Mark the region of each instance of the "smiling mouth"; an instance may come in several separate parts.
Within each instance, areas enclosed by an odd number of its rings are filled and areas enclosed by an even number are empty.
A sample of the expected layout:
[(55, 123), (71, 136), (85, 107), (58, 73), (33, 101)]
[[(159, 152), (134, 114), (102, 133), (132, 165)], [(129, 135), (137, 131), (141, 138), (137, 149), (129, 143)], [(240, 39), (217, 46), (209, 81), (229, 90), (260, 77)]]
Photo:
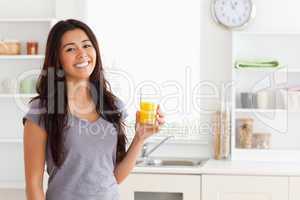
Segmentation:
[(86, 61), (84, 62), (73, 65), (77, 68), (83, 68), (87, 67), (90, 63), (90, 61)]

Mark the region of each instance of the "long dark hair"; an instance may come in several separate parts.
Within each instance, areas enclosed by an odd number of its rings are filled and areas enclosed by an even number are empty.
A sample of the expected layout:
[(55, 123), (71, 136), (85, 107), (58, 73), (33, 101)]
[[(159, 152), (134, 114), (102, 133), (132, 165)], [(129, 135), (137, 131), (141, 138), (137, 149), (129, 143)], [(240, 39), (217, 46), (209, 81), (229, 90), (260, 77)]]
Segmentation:
[(53, 26), (48, 36), (46, 48), (45, 58), (42, 71), (39, 76), (36, 88), (38, 95), (31, 100), (40, 99), (40, 107), (44, 108), (48, 111), (41, 115), (41, 119), (45, 125), (45, 128), (48, 134), (48, 141), (50, 145), (51, 152), (55, 166), (61, 167), (65, 158), (64, 137), (63, 132), (66, 127), (68, 119), (68, 108), (67, 87), (65, 76), (61, 73), (63, 70), (59, 57), (59, 52), (62, 36), (68, 31), (76, 29), (82, 29), (87, 35), (95, 48), (96, 54), (96, 63), (93, 71), (89, 78), (89, 81), (94, 90), (92, 90), (92, 95), (96, 108), (97, 113), (113, 124), (118, 132), (117, 153), (116, 157), (118, 163), (124, 158), (126, 151), (126, 145), (127, 139), (125, 133), (125, 125), (122, 119), (122, 113), (117, 105), (117, 97), (112, 93), (111, 88), (108, 82), (105, 78), (101, 60), (99, 47), (96, 37), (90, 28), (84, 23), (80, 21), (72, 19), (60, 21)]

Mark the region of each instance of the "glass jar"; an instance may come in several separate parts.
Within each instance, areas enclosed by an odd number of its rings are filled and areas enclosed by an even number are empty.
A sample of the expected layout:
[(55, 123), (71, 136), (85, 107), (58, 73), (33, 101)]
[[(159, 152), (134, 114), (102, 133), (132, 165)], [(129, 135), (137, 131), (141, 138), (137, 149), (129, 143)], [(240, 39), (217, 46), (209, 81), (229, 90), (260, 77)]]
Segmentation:
[(28, 41), (27, 44), (27, 55), (37, 55), (38, 53), (38, 42), (34, 41)]
[(237, 147), (240, 148), (252, 148), (252, 143), (253, 125), (253, 119), (251, 118), (240, 118), (238, 119), (237, 120), (237, 132), (238, 134), (236, 138), (237, 138)]
[(271, 143), (271, 134), (269, 133), (253, 133), (252, 138), (252, 148), (259, 149), (270, 149)]

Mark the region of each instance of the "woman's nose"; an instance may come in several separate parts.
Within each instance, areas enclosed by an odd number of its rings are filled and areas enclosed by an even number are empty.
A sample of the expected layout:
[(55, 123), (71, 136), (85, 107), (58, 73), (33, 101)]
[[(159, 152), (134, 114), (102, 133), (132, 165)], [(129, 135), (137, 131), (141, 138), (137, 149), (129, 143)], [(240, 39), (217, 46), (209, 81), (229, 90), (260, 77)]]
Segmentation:
[(86, 49), (80, 48), (78, 50), (78, 56), (79, 58), (83, 58), (87, 57), (87, 52), (84, 50)]

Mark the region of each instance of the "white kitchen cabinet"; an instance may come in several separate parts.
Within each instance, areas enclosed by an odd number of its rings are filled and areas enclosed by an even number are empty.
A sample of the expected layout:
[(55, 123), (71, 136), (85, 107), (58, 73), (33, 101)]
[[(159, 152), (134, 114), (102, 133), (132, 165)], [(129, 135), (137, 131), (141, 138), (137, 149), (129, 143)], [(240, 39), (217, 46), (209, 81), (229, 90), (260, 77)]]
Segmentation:
[(290, 196), (289, 200), (299, 200), (300, 198), (300, 189), (299, 191), (300, 185), (300, 177), (290, 177), (289, 180), (289, 198)]
[(122, 200), (158, 200), (156, 199), (165, 200), (169, 199), (178, 200), (200, 200), (201, 196), (201, 175), (182, 175), (160, 174), (131, 174), (120, 186), (120, 192)]
[[(205, 200), (288, 200), (289, 192), (289, 182), (288, 177), (282, 177), (260, 176), (237, 176), (215, 175), (202, 175), (202, 199)], [(300, 185), (300, 181), (298, 179), (298, 189)]]

